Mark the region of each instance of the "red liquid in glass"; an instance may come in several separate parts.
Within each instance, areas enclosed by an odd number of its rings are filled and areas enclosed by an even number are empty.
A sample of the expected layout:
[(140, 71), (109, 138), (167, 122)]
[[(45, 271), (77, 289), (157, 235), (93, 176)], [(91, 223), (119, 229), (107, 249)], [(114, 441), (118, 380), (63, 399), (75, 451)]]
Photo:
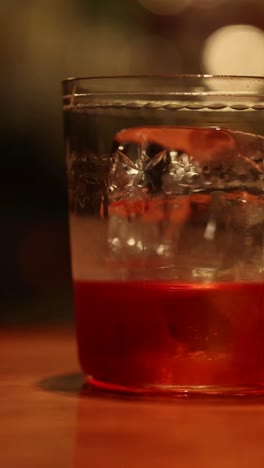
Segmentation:
[(75, 281), (75, 303), (80, 360), (82, 368), (94, 385), (106, 388), (148, 391), (181, 390), (192, 391), (195, 387), (214, 392), (236, 391), (246, 392), (249, 388), (256, 389), (261, 388), (264, 376), (263, 367), (264, 348), (263, 331), (263, 298), (264, 286), (260, 283), (243, 283), (197, 284), (170, 282), (95, 282)]

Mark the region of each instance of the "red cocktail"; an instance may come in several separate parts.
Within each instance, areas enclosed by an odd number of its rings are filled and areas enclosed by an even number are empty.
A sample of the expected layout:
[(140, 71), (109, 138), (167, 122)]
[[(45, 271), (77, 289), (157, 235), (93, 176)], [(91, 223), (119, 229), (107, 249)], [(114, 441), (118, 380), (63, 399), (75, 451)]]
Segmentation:
[(111, 79), (105, 79), (106, 88), (101, 88), (103, 80), (74, 80), (65, 84), (65, 128), (69, 190), (71, 239), (75, 306), (80, 363), (88, 381), (95, 388), (144, 394), (157, 393), (223, 395), (262, 394), (264, 389), (264, 275), (263, 250), (264, 220), (264, 149), (263, 124), (264, 99), (260, 94), (260, 80), (222, 77), (131, 78), (117, 79), (114, 92)]
[(81, 364), (91, 384), (107, 389), (121, 389), (126, 387), (128, 391), (142, 392), (177, 391), (221, 393), (235, 390), (237, 394), (257, 390), (263, 383), (264, 373), (263, 362), (264, 350), (263, 327), (263, 285), (255, 283), (235, 283), (202, 285), (186, 283), (164, 282), (94, 282), (76, 281), (74, 285), (76, 314), (80, 359)]

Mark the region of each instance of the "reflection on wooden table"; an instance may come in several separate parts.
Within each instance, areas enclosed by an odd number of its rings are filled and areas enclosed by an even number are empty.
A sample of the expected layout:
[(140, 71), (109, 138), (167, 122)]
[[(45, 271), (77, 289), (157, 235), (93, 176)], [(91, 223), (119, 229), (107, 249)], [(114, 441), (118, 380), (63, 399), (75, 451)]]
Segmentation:
[(178, 466), (182, 468), (262, 467), (264, 456), (263, 440), (264, 434), (264, 400), (197, 400), (179, 399), (172, 401), (149, 399), (121, 398), (111, 395), (97, 395), (81, 389), (82, 381), (77, 360), (74, 334), (71, 329), (42, 330), (2, 330), (0, 334), (1, 346), (0, 389), (1, 415), (0, 438), (0, 465), (9, 468), (40, 468), (45, 467), (82, 468), (87, 467), (132, 468), (168, 468)]

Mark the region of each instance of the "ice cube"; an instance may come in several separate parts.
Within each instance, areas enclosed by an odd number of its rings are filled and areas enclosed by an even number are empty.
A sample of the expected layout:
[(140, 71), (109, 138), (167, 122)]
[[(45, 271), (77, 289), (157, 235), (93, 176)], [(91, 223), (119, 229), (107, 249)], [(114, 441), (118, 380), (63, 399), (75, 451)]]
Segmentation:
[(157, 127), (130, 128), (117, 133), (115, 140), (115, 146), (122, 148), (133, 146), (134, 150), (132, 164), (135, 164), (134, 170), (141, 171), (140, 177), (132, 177), (135, 175), (127, 163), (126, 156), (120, 162), (128, 175), (130, 184), (137, 183), (151, 192), (178, 193), (189, 192), (195, 190), (237, 189), (241, 187), (250, 187), (257, 181), (257, 189), (264, 190), (264, 137), (232, 130), (216, 128)]
[(241, 261), (244, 265), (254, 264), (253, 271), (261, 270), (261, 251), (263, 242), (264, 222), (264, 202), (260, 202), (264, 189), (264, 137), (232, 130), (215, 128), (155, 127), (125, 129), (116, 134), (113, 147), (112, 164), (108, 182), (109, 192), (109, 244), (114, 251), (125, 256), (129, 254), (142, 256), (151, 254), (161, 259), (167, 258), (167, 266), (183, 266), (189, 269), (193, 279), (197, 271), (214, 271), (214, 277), (230, 271)]

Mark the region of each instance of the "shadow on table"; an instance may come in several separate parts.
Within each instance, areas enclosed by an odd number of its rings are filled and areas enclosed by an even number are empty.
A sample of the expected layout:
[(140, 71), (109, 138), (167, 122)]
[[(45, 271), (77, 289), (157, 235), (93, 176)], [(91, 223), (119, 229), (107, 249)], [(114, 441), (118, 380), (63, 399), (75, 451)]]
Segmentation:
[(95, 390), (85, 383), (83, 375), (80, 373), (71, 373), (53, 376), (43, 379), (37, 383), (37, 387), (42, 390), (47, 392), (54, 393), (58, 393), (72, 396), (81, 397), (97, 398), (125, 400), (142, 400), (146, 401), (146, 397), (130, 394), (126, 394), (102, 391), (103, 390)]
[(84, 383), (83, 375), (80, 373), (71, 373), (67, 374), (53, 376), (43, 379), (36, 384), (40, 389), (48, 392), (57, 393), (63, 393), (73, 395), (79, 397), (83, 387)]
[(125, 394), (110, 392), (99, 390), (95, 390), (85, 383), (83, 375), (77, 372), (66, 374), (53, 376), (43, 379), (37, 383), (38, 388), (44, 391), (54, 393), (58, 393), (77, 397), (92, 398), (97, 398), (125, 400), (133, 400), (146, 401), (146, 397), (130, 394)]
[(264, 395), (238, 396), (215, 396), (208, 397), (204, 396), (196, 397), (191, 396), (183, 398), (183, 397), (159, 395), (152, 396), (109, 392), (93, 389), (86, 384), (85, 383), (83, 375), (77, 372), (53, 376), (43, 379), (37, 383), (38, 388), (47, 392), (64, 394), (71, 396), (89, 398), (101, 398), (111, 400), (123, 400), (142, 402), (146, 403), (155, 401), (174, 404), (189, 404), (190, 402), (203, 405), (237, 405), (256, 405), (254, 404), (264, 405)]

